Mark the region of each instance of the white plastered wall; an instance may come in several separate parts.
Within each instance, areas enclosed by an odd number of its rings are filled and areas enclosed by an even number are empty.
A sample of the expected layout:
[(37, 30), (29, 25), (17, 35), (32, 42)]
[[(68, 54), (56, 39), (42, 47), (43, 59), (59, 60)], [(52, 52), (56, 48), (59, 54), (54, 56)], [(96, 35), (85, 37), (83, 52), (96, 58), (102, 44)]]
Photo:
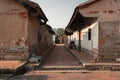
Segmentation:
[[(89, 26), (81, 31), (82, 32), (81, 37), (81, 47), (90, 51), (96, 51), (97, 53), (98, 49), (98, 39), (99, 41), (98, 36), (99, 38), (98, 33), (99, 33), (98, 22), (95, 23), (90, 26)], [(88, 29), (91, 28), (91, 40), (88, 40)]]

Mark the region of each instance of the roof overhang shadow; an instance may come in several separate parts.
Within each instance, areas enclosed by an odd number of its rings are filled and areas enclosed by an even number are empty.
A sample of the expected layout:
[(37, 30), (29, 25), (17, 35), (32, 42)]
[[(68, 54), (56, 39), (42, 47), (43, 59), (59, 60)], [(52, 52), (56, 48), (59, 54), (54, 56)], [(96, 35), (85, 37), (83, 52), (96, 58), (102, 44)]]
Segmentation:
[(65, 34), (68, 35), (73, 35), (68, 33), (75, 33), (73, 32), (81, 30), (89, 26), (94, 23), (98, 20), (98, 17), (94, 17), (93, 15), (93, 17), (89, 16), (84, 16), (76, 9), (74, 12), (72, 17), (69, 23), (65, 29)]

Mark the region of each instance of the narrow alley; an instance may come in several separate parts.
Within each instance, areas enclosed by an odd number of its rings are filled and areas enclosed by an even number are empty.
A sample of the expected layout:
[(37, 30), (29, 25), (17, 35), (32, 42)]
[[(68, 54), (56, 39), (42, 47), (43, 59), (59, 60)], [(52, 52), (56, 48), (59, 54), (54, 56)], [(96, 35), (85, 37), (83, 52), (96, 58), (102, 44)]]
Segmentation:
[(55, 48), (53, 49), (51, 53), (49, 53), (49, 54), (45, 61), (43, 62), (42, 66), (78, 66), (79, 64), (79, 63), (76, 59), (64, 46), (64, 44), (57, 44)]
[(0, 0), (0, 80), (120, 80), (120, 0)]

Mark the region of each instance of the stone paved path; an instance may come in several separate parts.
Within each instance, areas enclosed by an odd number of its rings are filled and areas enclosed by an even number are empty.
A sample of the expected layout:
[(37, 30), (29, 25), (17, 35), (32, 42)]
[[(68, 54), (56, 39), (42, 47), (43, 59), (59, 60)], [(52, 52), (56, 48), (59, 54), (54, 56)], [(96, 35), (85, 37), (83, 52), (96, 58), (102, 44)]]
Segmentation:
[[(42, 73), (38, 71), (31, 71), (31, 72), (25, 75), (20, 75), (10, 79), (8, 80), (120, 80), (120, 72), (118, 71), (119, 72), (115, 71), (116, 72), (112, 71), (99, 71), (93, 72), (95, 71), (88, 73), (90, 72), (86, 73), (85, 72), (71, 73), (53, 73), (55, 72), (51, 73), (47, 72), (46, 73)], [(1, 79), (4, 80), (6, 79)]]
[(48, 56), (48, 58), (44, 61), (43, 66), (75, 66), (79, 65), (79, 63), (71, 53), (65, 48), (63, 44), (60, 44), (56, 45), (56, 46), (53, 50)]

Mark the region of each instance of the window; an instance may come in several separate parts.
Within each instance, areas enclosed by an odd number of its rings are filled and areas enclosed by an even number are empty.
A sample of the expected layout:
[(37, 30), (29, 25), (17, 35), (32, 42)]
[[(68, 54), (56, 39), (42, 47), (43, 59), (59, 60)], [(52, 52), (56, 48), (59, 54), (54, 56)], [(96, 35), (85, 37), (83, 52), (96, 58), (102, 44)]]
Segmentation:
[(88, 31), (88, 40), (91, 40), (91, 28), (89, 28)]

